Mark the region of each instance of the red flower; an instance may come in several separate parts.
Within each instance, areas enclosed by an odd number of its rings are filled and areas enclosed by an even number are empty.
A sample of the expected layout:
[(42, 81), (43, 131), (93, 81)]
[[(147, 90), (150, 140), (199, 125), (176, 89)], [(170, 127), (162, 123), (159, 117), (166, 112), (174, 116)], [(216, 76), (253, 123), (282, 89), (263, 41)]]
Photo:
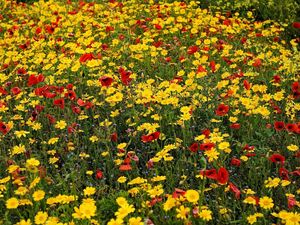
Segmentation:
[(208, 138), (210, 134), (210, 130), (208, 129), (206, 129), (201, 132), (204, 136), (205, 135), (206, 138)]
[(255, 67), (260, 67), (262, 63), (261, 60), (262, 59), (255, 59), (254, 63), (252, 65)]
[(155, 26), (155, 29), (160, 30), (162, 29), (162, 26), (158, 24), (153, 25)]
[(190, 46), (187, 51), (188, 54), (191, 55), (197, 52), (198, 50), (199, 52), (199, 47), (197, 46)]
[(118, 136), (116, 132), (115, 132), (111, 134), (110, 138), (112, 142), (117, 142)]
[(153, 142), (151, 141), (158, 139), (160, 134), (161, 133), (157, 131), (149, 135), (144, 135), (141, 137), (143, 142), (145, 143), (149, 142)]
[(300, 22), (293, 22), (292, 26), (297, 29), (300, 29)]
[(241, 125), (238, 123), (234, 123), (230, 125), (230, 128), (233, 129), (240, 129)]
[(229, 178), (229, 174), (227, 170), (225, 169), (227, 168), (221, 167), (218, 171), (217, 179), (220, 184), (225, 184), (227, 183)]
[(46, 114), (46, 116), (51, 124), (54, 124), (56, 121), (55, 117), (49, 114)]
[(275, 75), (274, 77), (273, 75), (274, 83), (280, 83), (281, 81), (281, 77), (279, 75)]
[(287, 123), (285, 127), (288, 132), (293, 132), (297, 131), (298, 128), (296, 124), (294, 124), (288, 123), (288, 125)]
[(82, 55), (79, 60), (82, 64), (83, 63), (90, 60), (94, 59), (94, 55), (91, 53), (86, 53)]
[(206, 72), (208, 71), (203, 67), (204, 66), (199, 65), (197, 71), (197, 73)]
[(105, 76), (101, 76), (103, 77), (99, 78), (99, 82), (100, 81), (102, 86), (106, 87), (110, 86), (113, 81), (113, 79), (109, 77)]
[(289, 198), (288, 196), (288, 208), (290, 209), (293, 208), (296, 204), (297, 206), (297, 202), (295, 198), (290, 196)]
[(220, 104), (216, 110), (215, 111), (216, 115), (221, 116), (223, 116), (227, 114), (229, 110), (229, 106), (228, 106), (224, 104)]
[(77, 96), (76, 97), (76, 93), (72, 90), (68, 90), (68, 91), (69, 92), (65, 93), (65, 97), (71, 100), (75, 100)]
[(101, 170), (99, 169), (97, 169), (96, 172), (96, 179), (101, 179), (103, 176), (103, 174)]
[(230, 164), (233, 166), (239, 167), (241, 163), (241, 161), (240, 160), (236, 158), (232, 158)]
[(274, 153), (276, 154), (271, 155), (269, 158), (270, 161), (274, 163), (278, 163), (278, 162), (282, 164), (280, 165), (283, 165), (285, 161), (285, 157), (280, 154)]
[(29, 76), (28, 80), (27, 85), (30, 87), (44, 81), (45, 78), (44, 77), (42, 74), (37, 75), (39, 76), (31, 75)]
[(55, 99), (53, 102), (54, 105), (60, 107), (58, 108), (64, 109), (65, 105), (64, 99), (62, 98), (58, 99)]
[(5, 135), (9, 132), (10, 128), (8, 125), (3, 122), (0, 121), (0, 132), (4, 135)]
[(132, 168), (130, 164), (122, 164), (119, 168), (120, 171), (128, 171), (132, 170)]
[(240, 199), (240, 196), (241, 192), (233, 183), (229, 182), (229, 184), (230, 190), (234, 193), (236, 198), (239, 199)]
[(218, 179), (218, 175), (216, 169), (212, 169), (208, 170), (204, 170), (200, 171), (200, 175), (207, 177), (207, 178), (216, 180)]
[(213, 143), (203, 143), (201, 144), (200, 145), (200, 150), (204, 151), (211, 150), (214, 146), (215, 148), (215, 144)]
[(131, 82), (132, 78), (130, 78), (130, 75), (133, 74), (129, 71), (127, 71), (121, 67), (119, 70), (119, 72), (121, 76), (121, 80), (123, 84), (127, 86)]
[(211, 70), (213, 74), (216, 70), (216, 66), (215, 61), (211, 61), (210, 64)]
[(289, 180), (289, 171), (283, 167), (280, 167), (279, 172), (280, 177), (284, 180)]
[(274, 127), (276, 131), (280, 131), (284, 129), (285, 127), (285, 126), (284, 122), (280, 121), (277, 121), (274, 123)]
[(246, 80), (243, 81), (244, 87), (246, 90), (250, 90), (250, 86), (251, 87), (249, 82)]
[(197, 152), (198, 148), (199, 150), (199, 145), (196, 141), (195, 143), (191, 144), (189, 148), (190, 151), (193, 152)]
[(11, 90), (11, 91), (13, 94), (14, 95), (18, 95), (21, 91), (22, 90), (18, 87), (13, 87)]
[(81, 110), (80, 107), (76, 106), (71, 106), (71, 108), (73, 112), (73, 113), (78, 114), (80, 114)]

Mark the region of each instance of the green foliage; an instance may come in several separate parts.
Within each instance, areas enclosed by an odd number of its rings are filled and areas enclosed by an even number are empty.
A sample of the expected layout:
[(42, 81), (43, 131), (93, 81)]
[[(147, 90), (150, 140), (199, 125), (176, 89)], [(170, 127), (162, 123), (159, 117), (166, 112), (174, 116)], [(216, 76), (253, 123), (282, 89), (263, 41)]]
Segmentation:
[(246, 16), (249, 11), (253, 12), (256, 20), (274, 20), (281, 23), (287, 25), (286, 31), (284, 35), (288, 40), (294, 38), (299, 37), (300, 31), (292, 27), (291, 24), (296, 21), (300, 21), (300, 0), (231, 0), (227, 1), (221, 0), (216, 0), (212, 1), (208, 0), (201, 0), (199, 3), (201, 7), (209, 8), (214, 11), (219, 11), (224, 12), (224, 10), (234, 13), (238, 13), (242, 16)]

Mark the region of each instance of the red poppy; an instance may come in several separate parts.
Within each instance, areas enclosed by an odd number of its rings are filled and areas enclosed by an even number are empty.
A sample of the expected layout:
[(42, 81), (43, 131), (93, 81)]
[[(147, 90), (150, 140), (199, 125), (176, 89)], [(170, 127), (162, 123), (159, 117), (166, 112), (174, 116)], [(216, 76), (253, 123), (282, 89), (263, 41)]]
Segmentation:
[(179, 198), (180, 196), (184, 196), (186, 193), (187, 192), (181, 189), (175, 188), (175, 190), (172, 195), (173, 198)]
[(247, 81), (249, 80), (245, 80), (243, 81), (244, 87), (246, 90), (250, 90), (250, 86), (251, 87), (249, 82)]
[(45, 27), (46, 32), (50, 34), (54, 34), (53, 33), (55, 29), (53, 26), (47, 25)]
[(110, 138), (112, 142), (117, 142), (118, 136), (116, 132), (115, 132), (111, 134)]
[(65, 97), (71, 100), (75, 100), (77, 96), (76, 97), (76, 93), (72, 90), (68, 90), (68, 91), (69, 92), (65, 93)]
[(162, 29), (162, 26), (159, 24), (155, 24), (154, 27), (155, 25), (155, 29), (160, 30)]
[(196, 142), (194, 143), (189, 146), (189, 150), (192, 152), (197, 152), (197, 151), (199, 148), (199, 144)]
[(199, 65), (197, 71), (197, 73), (206, 72), (208, 71), (203, 67), (204, 66)]
[(91, 53), (86, 53), (82, 55), (79, 60), (82, 64), (83, 63), (90, 60), (94, 59), (94, 55)]
[(198, 50), (199, 52), (199, 47), (197, 46), (190, 46), (187, 51), (188, 54), (191, 55), (197, 52)]
[(5, 135), (9, 132), (10, 128), (8, 125), (3, 122), (0, 121), (0, 132), (4, 135)]
[(113, 79), (111, 77), (103, 76), (100, 78), (99, 77), (99, 81), (100, 81), (102, 86), (106, 87), (110, 86), (113, 81)]
[(107, 33), (113, 31), (114, 31), (114, 27), (110, 26), (106, 26), (106, 31)]
[(238, 167), (241, 165), (241, 161), (240, 160), (236, 158), (232, 158), (230, 164), (230, 165)]
[(210, 67), (213, 74), (216, 70), (216, 65), (215, 61), (211, 61), (210, 63)]
[(296, 124), (294, 124), (288, 123), (288, 125), (287, 123), (285, 127), (288, 132), (293, 132), (297, 131), (298, 128)]
[(236, 199), (240, 199), (240, 196), (241, 192), (233, 183), (229, 182), (229, 187), (231, 192), (232, 191), (235, 195)]
[(5, 95), (9, 94), (8, 93), (3, 87), (0, 87), (0, 94)]
[(274, 124), (274, 127), (276, 131), (282, 131), (285, 127), (285, 126), (284, 122), (280, 121), (276, 121)]
[(81, 111), (80, 107), (76, 106), (71, 106), (72, 112), (76, 114), (80, 114), (81, 112)]
[(160, 132), (157, 131), (153, 133), (148, 135), (144, 135), (141, 137), (143, 142), (145, 143), (150, 142), (159, 138)]
[(96, 176), (95, 174), (96, 179), (101, 179), (103, 176), (103, 174), (101, 170), (99, 169), (96, 170)]
[(296, 204), (297, 206), (297, 202), (295, 198), (291, 196), (289, 196), (288, 199), (288, 208), (290, 209), (294, 207)]
[(120, 67), (119, 72), (121, 76), (121, 81), (124, 85), (128, 86), (126, 85), (129, 85), (132, 79), (131, 77), (130, 79), (130, 75), (133, 74), (129, 71), (126, 71), (124, 68)]
[(292, 26), (297, 29), (300, 29), (300, 22), (293, 22)]
[(65, 102), (63, 98), (59, 98), (61, 99), (55, 99), (53, 102), (54, 105), (60, 107), (58, 108), (64, 109), (65, 106)]
[(218, 179), (218, 175), (216, 169), (211, 169), (209, 170), (202, 170), (200, 171), (200, 175), (201, 175), (210, 179), (211, 179), (217, 180)]
[(274, 83), (280, 83), (281, 81), (281, 77), (278, 75), (274, 75), (273, 77)]
[(21, 91), (22, 90), (18, 87), (13, 87), (11, 90), (11, 91), (13, 94), (14, 95), (18, 95)]
[(240, 129), (241, 125), (238, 123), (234, 123), (230, 125), (231, 130), (232, 129), (236, 129), (236, 130)]
[(260, 67), (262, 63), (261, 60), (262, 59), (255, 59), (254, 63), (251, 65), (255, 67)]
[(35, 31), (35, 32), (37, 35), (41, 33), (42, 32), (42, 28), (38, 27), (37, 27)]
[(223, 116), (227, 114), (229, 110), (229, 106), (228, 106), (224, 104), (220, 104), (216, 110), (215, 111), (216, 115), (221, 116)]
[(205, 129), (204, 131), (203, 129), (201, 133), (204, 135), (205, 135), (206, 138), (208, 138), (210, 134), (210, 130), (209, 129)]
[(28, 79), (27, 85), (30, 87), (44, 81), (45, 77), (41, 74), (40, 74), (36, 76), (34, 75), (30, 75)]
[(285, 161), (285, 157), (280, 154), (276, 153), (272, 155), (269, 157), (269, 160), (274, 163), (281, 163), (281, 165), (283, 165)]
[(227, 183), (229, 178), (229, 174), (227, 170), (225, 169), (227, 168), (221, 167), (218, 171), (217, 180), (219, 183), (220, 184), (225, 184)]
[(200, 145), (200, 150), (204, 151), (211, 150), (214, 146), (215, 148), (215, 144), (213, 143), (203, 143), (201, 144)]
[(289, 172), (286, 168), (282, 167), (280, 167), (279, 172), (279, 176), (284, 180), (289, 180)]
[(119, 168), (120, 171), (128, 171), (132, 170), (132, 168), (130, 164), (122, 164)]

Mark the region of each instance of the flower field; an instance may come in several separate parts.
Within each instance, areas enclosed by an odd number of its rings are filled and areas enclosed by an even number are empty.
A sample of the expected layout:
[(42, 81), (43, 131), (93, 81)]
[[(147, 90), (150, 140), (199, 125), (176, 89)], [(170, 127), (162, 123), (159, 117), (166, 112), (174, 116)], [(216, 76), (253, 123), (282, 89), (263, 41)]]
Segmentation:
[[(119, 2), (114, 0), (99, 2), (43, 0), (32, 4), (18, 3), (8, 0), (0, 0), (0, 225), (57, 224), (159, 225), (200, 224), (273, 224), (300, 225), (300, 53), (297, 38), (287, 42), (282, 35), (285, 27), (271, 20), (256, 21), (250, 11), (245, 18), (233, 13), (214, 12), (200, 8), (194, 1), (168, 3), (137, 0)], [(300, 23), (296, 22), (291, 25), (295, 29), (300, 29)]]

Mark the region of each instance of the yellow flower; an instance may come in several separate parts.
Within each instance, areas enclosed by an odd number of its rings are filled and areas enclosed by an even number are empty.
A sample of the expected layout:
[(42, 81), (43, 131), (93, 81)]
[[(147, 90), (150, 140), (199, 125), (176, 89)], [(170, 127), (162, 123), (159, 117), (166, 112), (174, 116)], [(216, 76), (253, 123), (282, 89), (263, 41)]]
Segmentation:
[(55, 125), (55, 128), (60, 129), (61, 129), (61, 130), (66, 128), (67, 124), (64, 120), (59, 120), (61, 121), (57, 121)]
[(176, 206), (176, 200), (171, 196), (170, 195), (165, 203), (164, 202), (163, 208), (165, 211), (169, 211), (171, 209), (175, 206)]
[(24, 219), (19, 222), (15, 224), (17, 225), (31, 225), (32, 224), (30, 219), (26, 220)]
[(185, 196), (188, 201), (192, 203), (197, 203), (199, 199), (199, 193), (197, 191), (193, 190), (187, 190)]
[(141, 217), (131, 217), (133, 218), (129, 218), (129, 225), (142, 225), (145, 223), (143, 222)]
[(202, 218), (202, 219), (207, 221), (212, 220), (212, 211), (207, 209), (202, 209), (204, 210), (201, 210), (200, 214), (199, 212), (199, 217)]
[(87, 196), (95, 194), (96, 190), (94, 187), (87, 187), (82, 191), (84, 191), (84, 195), (88, 195)]
[(100, 139), (96, 136), (91, 136), (89, 139), (90, 141), (94, 143), (95, 142), (99, 140)]
[(187, 219), (188, 214), (190, 210), (191, 209), (187, 207), (186, 209), (182, 204), (179, 209), (178, 207), (176, 210), (177, 214), (176, 217), (184, 220)]
[(93, 216), (95, 216), (97, 207), (96, 209), (96, 207), (95, 204), (91, 203), (84, 203), (80, 205), (79, 209), (81, 214), (81, 218), (85, 218), (89, 219)]
[(270, 198), (266, 196), (265, 196), (259, 199), (259, 205), (264, 209), (269, 209), (273, 208), (274, 204), (272, 198)]
[(264, 183), (265, 183), (265, 187), (270, 188), (277, 187), (279, 184), (281, 180), (279, 178), (275, 178), (273, 179), (269, 177), (267, 181), (266, 179)]
[(119, 218), (115, 219), (111, 219), (107, 224), (108, 225), (122, 225), (123, 224), (123, 220)]
[(35, 217), (35, 224), (44, 224), (46, 221), (48, 217), (48, 216), (47, 212), (45, 212), (39, 211)]
[(9, 209), (16, 209), (19, 205), (19, 200), (16, 198), (11, 198), (7, 200), (6, 203), (6, 208)]
[(38, 190), (34, 192), (32, 196), (34, 200), (35, 201), (39, 201), (43, 199), (45, 195), (45, 192), (42, 190)]
[(292, 144), (292, 145), (287, 146), (287, 149), (290, 151), (298, 151), (299, 149), (300, 148), (296, 145)]
[(124, 176), (122, 176), (118, 178), (117, 182), (122, 183), (126, 182), (127, 178)]
[(21, 145), (15, 146), (14, 146), (11, 152), (11, 156), (24, 153), (26, 151), (25, 146), (20, 144)]
[(34, 173), (36, 170), (36, 166), (37, 168), (40, 164), (40, 162), (34, 158), (29, 158), (31, 159), (26, 160), (26, 167), (29, 171), (33, 171)]

